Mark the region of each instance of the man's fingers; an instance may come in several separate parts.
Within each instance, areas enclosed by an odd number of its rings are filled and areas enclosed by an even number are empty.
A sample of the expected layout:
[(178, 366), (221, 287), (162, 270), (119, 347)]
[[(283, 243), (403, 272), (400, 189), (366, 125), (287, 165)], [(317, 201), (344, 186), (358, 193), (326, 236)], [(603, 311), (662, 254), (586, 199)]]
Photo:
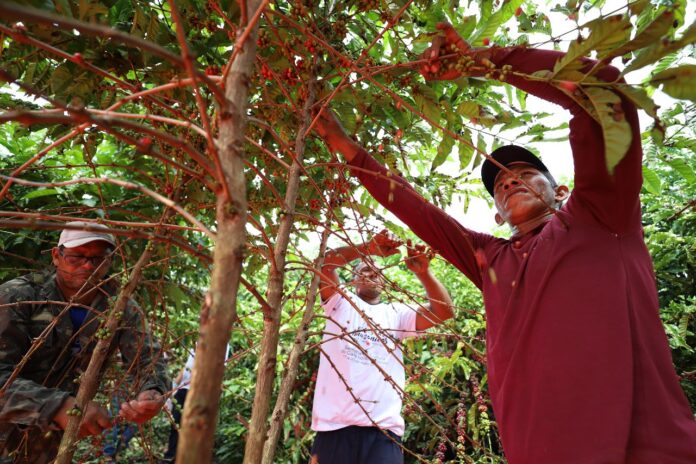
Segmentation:
[(132, 408), (129, 402), (126, 402), (121, 405), (121, 407), (119, 411), (119, 416), (122, 417), (127, 420), (131, 421), (136, 414), (136, 411)]
[(141, 413), (145, 413), (149, 412), (156, 411), (161, 407), (161, 402), (158, 400), (140, 400), (138, 401), (131, 401), (131, 405), (135, 411)]
[(330, 126), (334, 120), (332, 118), (333, 114), (329, 108), (323, 108), (319, 106), (314, 109), (314, 116), (319, 115), (319, 116), (314, 126), (314, 128), (321, 137), (326, 136)]
[(464, 42), (462, 38), (453, 26), (449, 23), (445, 22), (441, 22), (436, 25), (436, 28), (444, 32), (446, 38), (448, 43), (456, 43), (458, 46), (460, 42)]
[(158, 413), (163, 404), (160, 397), (153, 399), (133, 400), (123, 403), (119, 412), (119, 416), (126, 420), (131, 422), (142, 423), (148, 420)]
[(108, 415), (100, 414), (96, 419), (96, 421), (98, 425), (102, 430), (105, 429), (110, 428), (113, 426), (113, 422), (109, 416)]
[(427, 58), (432, 61), (438, 58), (440, 53), (440, 49), (444, 41), (444, 37), (440, 36), (436, 36), (433, 40), (431, 45), (429, 49), (429, 55)]
[(384, 229), (377, 234), (380, 238), (381, 246), (399, 246), (401, 243), (399, 239), (394, 235), (386, 229)]
[(94, 423), (94, 421), (87, 419), (83, 424), (81, 428), (81, 433), (85, 436), (89, 436), (98, 434), (102, 431), (98, 425), (99, 424)]

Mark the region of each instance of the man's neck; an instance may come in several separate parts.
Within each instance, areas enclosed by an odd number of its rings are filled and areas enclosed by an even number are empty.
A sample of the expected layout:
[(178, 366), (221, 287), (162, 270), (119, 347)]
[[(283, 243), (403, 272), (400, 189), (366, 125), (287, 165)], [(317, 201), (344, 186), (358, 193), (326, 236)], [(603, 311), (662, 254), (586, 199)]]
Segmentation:
[(90, 305), (96, 297), (98, 288), (92, 287), (88, 290), (84, 289), (81, 291), (72, 289), (65, 286), (58, 274), (56, 277), (56, 282), (59, 290), (66, 300), (83, 305)]
[(371, 305), (375, 305), (380, 303), (380, 296), (375, 297), (370, 299), (359, 295), (362, 300)]
[(535, 230), (540, 226), (550, 221), (554, 216), (555, 212), (548, 211), (548, 212), (540, 216), (535, 217), (529, 220), (516, 225), (510, 225), (514, 236), (520, 236), (525, 235)]

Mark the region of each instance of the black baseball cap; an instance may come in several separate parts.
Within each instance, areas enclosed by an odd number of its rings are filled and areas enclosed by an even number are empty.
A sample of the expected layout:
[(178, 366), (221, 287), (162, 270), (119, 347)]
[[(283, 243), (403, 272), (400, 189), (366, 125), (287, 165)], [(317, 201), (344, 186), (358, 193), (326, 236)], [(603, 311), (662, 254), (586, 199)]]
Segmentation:
[[(507, 166), (513, 163), (521, 162), (529, 164), (541, 171), (554, 184), (556, 183), (548, 169), (540, 159), (530, 151), (522, 147), (514, 145), (509, 145), (500, 147), (493, 151), (489, 156), (502, 165)], [(484, 185), (492, 197), (494, 195), (493, 191), (494, 183), (496, 177), (500, 171), (500, 167), (495, 164), (487, 158), (482, 165), (481, 171), (481, 175)]]

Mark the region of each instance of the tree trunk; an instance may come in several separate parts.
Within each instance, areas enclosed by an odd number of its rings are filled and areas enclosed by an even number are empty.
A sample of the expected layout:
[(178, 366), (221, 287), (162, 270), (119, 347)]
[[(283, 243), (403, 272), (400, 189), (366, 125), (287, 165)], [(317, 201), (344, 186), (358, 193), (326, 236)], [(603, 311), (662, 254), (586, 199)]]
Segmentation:
[[(99, 386), (100, 376), (104, 362), (107, 357), (111, 343), (129, 299), (139, 284), (143, 269), (152, 256), (152, 247), (149, 243), (134, 267), (125, 286), (121, 290), (114, 306), (110, 311), (104, 326), (108, 332), (108, 337), (100, 338), (96, 345), (77, 393), (75, 407), (80, 411), (84, 411), (86, 406), (93, 398)], [(74, 454), (79, 431), (83, 415), (70, 415), (60, 444), (55, 464), (71, 464)]]
[(311, 121), (310, 109), (315, 99), (315, 81), (313, 75), (303, 112), (303, 122), (295, 141), (295, 159), (289, 170), (287, 188), (283, 208), (284, 212), (278, 230), (267, 290), (267, 300), (271, 311), (264, 319), (264, 327), (260, 358), (258, 365), (256, 387), (248, 436), (245, 449), (244, 464), (257, 464), (261, 462), (267, 430), (267, 419), (276, 371), (277, 349), (281, 320), (283, 288), (285, 272), (286, 254), (293, 223), (302, 162), (305, 146), (305, 133)]
[(323, 264), (325, 250), (330, 230), (326, 228), (322, 236), (319, 255), (314, 264), (315, 273), (306, 296), (305, 311), (302, 321), (297, 333), (288, 361), (286, 370), (271, 418), (271, 424), (268, 434), (268, 438), (264, 446), (262, 464), (272, 464), (285, 417), (287, 413), (288, 405), (297, 375), (301, 356), (304, 350), (309, 327), (314, 315), (314, 307), (320, 280), (320, 270)]
[[(195, 361), (190, 388), (184, 408), (176, 462), (183, 464), (211, 463), (224, 367), (224, 358), (233, 322), (236, 318), (236, 301), (242, 268), (246, 236), (245, 231), (247, 206), (243, 151), (250, 80), (255, 58), (257, 25), (254, 23), (246, 41), (236, 46), (243, 47), (232, 63), (225, 84), (226, 103), (219, 111), (219, 133), (216, 143), (223, 175), (230, 194), (229, 199), (221, 188), (217, 201), (217, 234), (213, 262), (211, 285), (201, 311), (199, 337), (195, 353)], [(247, 11), (256, 13), (261, 0), (247, 0)]]

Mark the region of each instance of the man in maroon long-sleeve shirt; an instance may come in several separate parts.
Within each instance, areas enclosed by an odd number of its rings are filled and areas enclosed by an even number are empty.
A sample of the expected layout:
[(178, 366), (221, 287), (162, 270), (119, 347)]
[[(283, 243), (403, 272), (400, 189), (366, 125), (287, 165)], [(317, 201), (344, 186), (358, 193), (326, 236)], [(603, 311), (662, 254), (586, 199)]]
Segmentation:
[[(602, 128), (576, 101), (548, 82), (523, 78), (537, 71), (552, 69), (563, 53), (522, 48), (471, 50), (448, 24), (441, 26), (445, 33), (426, 53), (429, 59), (439, 56), (439, 47), (454, 44), (477, 59), (484, 55), (499, 68), (509, 64), (508, 83), (571, 111), (570, 140), (575, 166), (575, 188), (571, 197), (565, 186), (557, 186), (540, 161), (528, 158), (527, 150), (506, 148), (494, 154), (505, 170), (487, 161), (483, 171), (484, 183), (493, 196), (499, 215), (515, 232), (509, 240), (467, 230), (443, 211), (427, 202), (401, 178), (390, 173), (347, 136), (333, 116), (323, 116), (315, 128), (332, 150), (341, 152), (369, 193), (482, 289), (487, 315), (487, 349), (490, 390), (505, 452), (511, 464), (614, 464), (696, 464), (696, 424), (673, 367), (667, 341), (658, 313), (658, 303), (652, 263), (643, 239), (639, 199), (642, 151), (636, 106), (624, 98), (616, 117), (625, 117), (632, 131), (631, 147), (611, 175), (607, 170)], [(442, 68), (435, 59), (421, 69), (426, 78), (455, 78), (459, 72)], [(619, 71), (607, 66), (597, 74), (601, 80), (614, 81)]]

